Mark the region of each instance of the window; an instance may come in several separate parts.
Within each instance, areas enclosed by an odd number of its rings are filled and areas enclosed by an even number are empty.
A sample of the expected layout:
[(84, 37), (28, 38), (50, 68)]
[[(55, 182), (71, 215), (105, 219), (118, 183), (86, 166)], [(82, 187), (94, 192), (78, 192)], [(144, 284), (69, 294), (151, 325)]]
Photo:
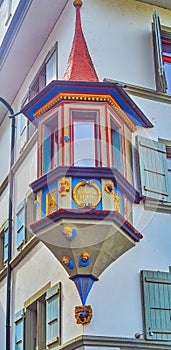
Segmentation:
[(86, 112), (78, 111), (73, 111), (72, 116), (72, 151), (71, 149), (73, 159), (72, 163), (76, 166), (82, 166), (91, 167), (98, 166), (99, 160), (98, 161), (99, 154), (98, 149), (99, 143), (98, 130), (96, 122), (97, 115), (96, 112), (84, 111)]
[(29, 101), (35, 97), (46, 85), (50, 83), (51, 80), (56, 79), (57, 79), (57, 42), (54, 47), (52, 49), (48, 54), (45, 60), (39, 70), (29, 89)]
[(16, 211), (16, 244), (17, 250), (20, 250), (27, 241), (32, 237), (32, 233), (29, 225), (36, 221), (36, 214), (34, 206), (35, 197), (35, 193), (30, 193), (20, 204), (17, 208)]
[[(171, 326), (170, 328), (171, 320), (171, 271), (167, 272), (151, 271), (142, 271), (141, 274), (142, 285), (143, 295), (144, 317), (144, 324), (146, 339), (154, 341), (154, 340), (167, 341), (171, 341)], [(148, 333), (149, 327), (153, 333), (153, 338)]]
[(112, 120), (111, 121), (111, 136), (112, 154), (112, 166), (116, 168), (117, 168), (118, 171), (122, 173), (122, 157), (121, 144), (121, 140), (120, 129), (118, 125)]
[(42, 149), (42, 174), (46, 173), (50, 170), (58, 166), (58, 137), (57, 120), (58, 116), (56, 115), (55, 117), (50, 119), (44, 123), (42, 129), (43, 129), (42, 136), (43, 134)]
[(33, 350), (56, 349), (57, 345), (59, 345), (61, 340), (61, 305), (60, 307), (61, 299), (61, 284), (59, 283), (53, 287), (49, 289), (37, 298), (32, 297), (29, 302), (25, 308), (25, 312), (22, 310), (16, 314), (15, 321), (15, 350)]
[(0, 233), (0, 269), (4, 268), (6, 266), (8, 259), (8, 230), (9, 224), (8, 219), (5, 224), (4, 224), (2, 229)]
[(166, 154), (166, 148), (163, 143), (154, 141), (143, 137), (137, 136), (137, 142), (139, 157), (140, 174), (141, 192), (143, 197), (146, 198), (153, 199), (157, 201), (164, 202), (170, 202), (170, 197), (169, 186), (167, 165)]
[[(20, 114), (17, 120), (18, 122), (18, 136), (19, 150), (20, 154), (23, 150), (25, 146), (30, 139), (34, 132), (35, 132), (36, 128), (36, 126), (28, 119), (22, 114)], [(22, 106), (21, 104), (21, 109), (23, 108), (26, 103), (28, 103), (28, 96), (26, 96), (23, 101)]]
[(153, 27), (154, 49), (155, 60), (156, 76), (156, 80), (157, 90), (171, 94), (171, 29), (169, 30), (163, 30), (160, 25), (160, 20), (157, 11), (155, 11), (153, 17)]

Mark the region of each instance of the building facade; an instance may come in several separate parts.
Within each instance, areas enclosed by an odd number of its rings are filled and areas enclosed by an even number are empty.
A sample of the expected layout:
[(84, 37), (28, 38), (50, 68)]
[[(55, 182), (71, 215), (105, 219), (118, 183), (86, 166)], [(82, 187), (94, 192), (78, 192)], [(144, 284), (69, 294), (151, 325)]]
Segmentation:
[(78, 349), (82, 350), (101, 349), (171, 349), (171, 277), (170, 259), (171, 167), (171, 133), (170, 129), (171, 97), (171, 1), (104, 0), (86, 0), (64, 1), (46, 0), (8, 1), (0, 1), (1, 14), (0, 41), (0, 225), (0, 340), (2, 349), (11, 350)]

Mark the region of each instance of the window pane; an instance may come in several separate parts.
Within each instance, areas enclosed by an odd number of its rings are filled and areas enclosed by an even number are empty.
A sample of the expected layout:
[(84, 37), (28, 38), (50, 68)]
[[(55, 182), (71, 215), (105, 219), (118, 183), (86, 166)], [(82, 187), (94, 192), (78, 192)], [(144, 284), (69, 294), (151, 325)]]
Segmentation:
[(25, 222), (24, 217), (24, 207), (17, 215), (17, 233), (24, 224), (24, 220)]
[(92, 167), (90, 166), (95, 166), (95, 128), (94, 121), (75, 121), (74, 124), (74, 165)]
[(17, 247), (18, 247), (23, 243), (25, 236), (25, 227), (23, 226), (21, 230), (17, 233)]
[(47, 61), (46, 68), (46, 85), (51, 81), (54, 79), (56, 79), (56, 50), (52, 55), (48, 62)]
[(48, 341), (53, 339), (58, 336), (58, 311), (58, 299), (56, 295), (54, 297), (50, 298), (48, 302), (47, 303), (47, 339)]
[(51, 130), (46, 126), (44, 126), (43, 143), (43, 174), (47, 173), (51, 168)]
[(16, 343), (20, 343), (18, 342), (22, 341), (23, 337), (23, 320), (21, 320), (17, 322), (16, 325), (16, 333), (15, 340), (17, 347), (15, 348), (20, 349), (22, 349), (22, 345), (21, 343), (19, 344)]
[(171, 65), (170, 63), (166, 63), (165, 61), (164, 65), (166, 77), (167, 83), (168, 90), (167, 88), (167, 93), (171, 94)]
[(122, 160), (121, 149), (120, 138), (120, 134), (119, 129), (115, 130), (113, 129), (111, 130), (112, 148), (112, 155), (113, 165), (118, 171), (122, 172)]

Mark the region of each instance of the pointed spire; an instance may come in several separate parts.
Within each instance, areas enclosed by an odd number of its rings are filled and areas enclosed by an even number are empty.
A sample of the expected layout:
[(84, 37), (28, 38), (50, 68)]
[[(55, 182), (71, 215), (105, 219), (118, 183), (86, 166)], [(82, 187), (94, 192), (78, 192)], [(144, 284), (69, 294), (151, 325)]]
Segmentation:
[(80, 13), (80, 9), (82, 5), (82, 0), (75, 0), (73, 3), (76, 9), (76, 16), (75, 33), (72, 45), (71, 53), (70, 54), (66, 68), (66, 69), (63, 76), (63, 80), (80, 81), (91, 81), (93, 82), (98, 81), (98, 78), (90, 56), (84, 36), (82, 31)]

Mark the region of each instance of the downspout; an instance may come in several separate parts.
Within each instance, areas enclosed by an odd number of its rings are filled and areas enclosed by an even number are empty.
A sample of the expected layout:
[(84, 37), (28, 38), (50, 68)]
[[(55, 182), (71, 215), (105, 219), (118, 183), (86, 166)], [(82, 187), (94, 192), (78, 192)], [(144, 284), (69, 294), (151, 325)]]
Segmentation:
[(12, 167), (14, 163), (14, 156), (15, 134), (15, 117), (14, 112), (12, 108), (8, 103), (8, 102), (1, 97), (0, 98), (0, 102), (2, 102), (7, 108), (11, 115), (12, 122), (11, 123), (11, 149), (10, 160), (9, 181), (9, 192), (8, 213), (8, 218), (9, 222), (8, 231), (8, 252), (7, 273), (7, 286), (6, 307), (6, 350), (10, 350), (10, 329), (11, 303), (11, 266), (10, 264), (12, 252), (12, 209), (13, 187), (13, 174)]

